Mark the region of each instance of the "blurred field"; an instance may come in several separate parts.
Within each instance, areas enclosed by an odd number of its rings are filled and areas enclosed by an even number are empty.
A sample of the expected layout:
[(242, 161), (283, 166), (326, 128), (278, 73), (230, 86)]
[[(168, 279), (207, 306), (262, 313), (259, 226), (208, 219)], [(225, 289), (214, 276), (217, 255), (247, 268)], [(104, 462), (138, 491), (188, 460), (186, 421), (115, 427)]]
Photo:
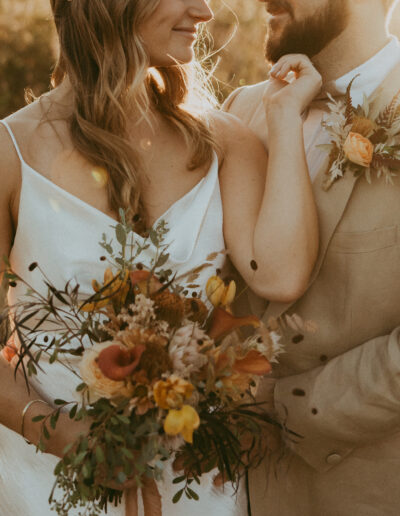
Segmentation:
[[(37, 96), (49, 87), (49, 79), (55, 55), (53, 32), (48, 11), (48, 0), (0, 0), (0, 119), (24, 105), (24, 91), (29, 86)], [(208, 25), (213, 39), (213, 48), (220, 51), (212, 58), (218, 62), (216, 73), (218, 80), (218, 93), (221, 100), (237, 86), (258, 82), (266, 78), (266, 69), (264, 57), (265, 21), (265, 12), (262, 4), (255, 0), (210, 0), (210, 4), (214, 11), (215, 19)], [(400, 4), (397, 9), (391, 26), (394, 33), (400, 34)]]

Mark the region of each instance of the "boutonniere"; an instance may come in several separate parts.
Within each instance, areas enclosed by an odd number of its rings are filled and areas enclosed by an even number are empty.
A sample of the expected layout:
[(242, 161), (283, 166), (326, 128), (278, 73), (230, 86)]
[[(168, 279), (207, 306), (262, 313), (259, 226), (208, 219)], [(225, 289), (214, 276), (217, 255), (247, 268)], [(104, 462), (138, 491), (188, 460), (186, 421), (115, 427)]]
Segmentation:
[(400, 168), (400, 90), (386, 107), (376, 115), (373, 114), (373, 101), (364, 96), (363, 104), (356, 107), (352, 104), (351, 93), (351, 87), (357, 76), (349, 83), (344, 100), (335, 100), (329, 95), (331, 101), (328, 105), (330, 112), (323, 121), (323, 126), (331, 137), (331, 143), (322, 146), (329, 154), (329, 163), (323, 187), (327, 190), (346, 173), (352, 173), (358, 176), (364, 175), (369, 183), (373, 173), (378, 177), (384, 177), (387, 182), (393, 184), (393, 179)]

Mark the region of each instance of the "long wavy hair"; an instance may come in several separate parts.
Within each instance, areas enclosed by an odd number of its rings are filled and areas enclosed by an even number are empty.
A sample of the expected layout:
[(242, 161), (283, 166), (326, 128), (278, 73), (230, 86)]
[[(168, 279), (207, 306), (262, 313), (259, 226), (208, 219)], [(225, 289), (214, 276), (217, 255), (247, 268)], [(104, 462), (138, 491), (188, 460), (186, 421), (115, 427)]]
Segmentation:
[[(107, 189), (110, 208), (117, 213), (122, 207), (131, 221), (146, 216), (141, 200), (139, 173), (141, 162), (138, 150), (133, 149), (127, 138), (127, 113), (135, 113), (148, 120), (150, 109), (157, 111), (181, 133), (191, 153), (187, 169), (192, 170), (211, 162), (213, 151), (217, 146), (207, 119), (205, 105), (211, 109), (213, 101), (209, 90), (196, 71), (199, 67), (197, 62), (160, 68), (150, 68), (148, 56), (140, 36), (140, 26), (155, 10), (160, 0), (50, 0), (60, 45), (60, 53), (52, 78), (53, 88), (59, 85), (68, 77), (73, 91), (73, 108), (70, 122), (70, 132), (74, 146), (89, 162), (108, 171)], [(200, 104), (203, 109), (195, 111), (195, 106)]]

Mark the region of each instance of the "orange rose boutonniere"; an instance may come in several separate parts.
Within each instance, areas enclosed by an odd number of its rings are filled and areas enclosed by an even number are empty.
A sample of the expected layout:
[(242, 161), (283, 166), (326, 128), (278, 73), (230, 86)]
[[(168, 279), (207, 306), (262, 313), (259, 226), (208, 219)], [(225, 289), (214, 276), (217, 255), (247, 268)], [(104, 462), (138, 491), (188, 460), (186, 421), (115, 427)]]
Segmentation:
[(356, 76), (347, 87), (345, 99), (337, 101), (330, 97), (331, 102), (329, 103), (330, 113), (324, 120), (323, 125), (332, 138), (329, 144), (319, 146), (328, 151), (330, 158), (323, 189), (327, 190), (347, 172), (365, 176), (368, 182), (371, 182), (372, 172), (378, 177), (384, 176), (388, 183), (392, 183), (393, 179), (400, 167), (400, 90), (385, 109), (378, 114), (376, 118), (371, 117), (373, 101), (365, 98), (362, 105), (354, 107), (351, 97), (351, 88)]

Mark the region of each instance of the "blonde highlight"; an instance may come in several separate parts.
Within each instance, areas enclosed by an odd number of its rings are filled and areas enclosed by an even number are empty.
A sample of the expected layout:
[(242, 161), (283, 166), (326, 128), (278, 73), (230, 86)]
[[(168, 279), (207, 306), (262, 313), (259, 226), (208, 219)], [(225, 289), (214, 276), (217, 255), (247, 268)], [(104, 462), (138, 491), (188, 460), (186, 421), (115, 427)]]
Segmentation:
[(145, 211), (141, 201), (139, 170), (142, 165), (139, 152), (132, 148), (127, 136), (127, 113), (133, 112), (150, 122), (148, 115), (150, 108), (157, 111), (181, 133), (192, 154), (187, 169), (192, 170), (211, 162), (216, 143), (206, 118), (196, 112), (190, 99), (192, 93), (197, 91), (197, 98), (212, 108), (212, 101), (206, 88), (199, 84), (199, 79), (195, 72), (196, 63), (153, 69), (149, 68), (149, 59), (139, 33), (139, 27), (155, 10), (160, 0), (50, 0), (60, 43), (60, 55), (53, 74), (52, 83), (55, 88), (68, 78), (73, 94), (73, 108), (69, 123), (72, 141), (77, 150), (92, 164), (107, 170), (109, 179), (107, 186), (109, 206), (116, 214), (122, 207), (132, 221), (140, 214), (145, 218)]

